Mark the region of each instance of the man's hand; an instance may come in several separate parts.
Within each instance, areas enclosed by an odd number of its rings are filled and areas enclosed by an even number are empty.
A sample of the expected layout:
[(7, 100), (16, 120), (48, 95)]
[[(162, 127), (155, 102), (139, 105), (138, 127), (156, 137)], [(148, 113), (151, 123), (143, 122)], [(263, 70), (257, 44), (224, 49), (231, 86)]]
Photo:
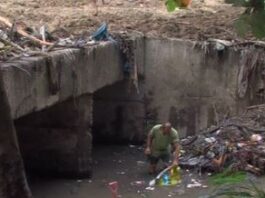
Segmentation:
[(150, 147), (147, 147), (144, 152), (146, 156), (147, 155), (150, 155), (151, 154), (151, 150)]
[(172, 163), (172, 166), (178, 166), (178, 160), (175, 159)]

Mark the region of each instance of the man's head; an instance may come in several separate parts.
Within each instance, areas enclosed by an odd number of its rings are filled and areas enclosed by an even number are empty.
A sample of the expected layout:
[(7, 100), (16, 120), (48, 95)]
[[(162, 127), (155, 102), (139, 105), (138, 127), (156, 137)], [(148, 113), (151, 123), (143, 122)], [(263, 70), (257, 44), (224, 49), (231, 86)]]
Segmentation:
[(169, 134), (171, 130), (172, 126), (170, 122), (164, 122), (166, 123), (162, 124), (162, 127), (161, 127), (164, 134)]

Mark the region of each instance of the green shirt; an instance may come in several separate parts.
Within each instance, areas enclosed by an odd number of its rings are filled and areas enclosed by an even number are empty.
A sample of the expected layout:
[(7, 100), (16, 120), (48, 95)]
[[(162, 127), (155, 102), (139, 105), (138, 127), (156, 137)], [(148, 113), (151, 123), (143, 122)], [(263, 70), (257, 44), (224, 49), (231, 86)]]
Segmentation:
[(171, 145), (172, 144), (178, 142), (179, 140), (178, 132), (173, 128), (172, 127), (170, 133), (165, 135), (166, 134), (163, 134), (161, 127), (163, 125), (159, 124), (157, 125), (156, 125), (151, 129), (150, 134), (152, 139), (151, 150), (152, 155), (157, 156), (164, 154), (170, 153)]

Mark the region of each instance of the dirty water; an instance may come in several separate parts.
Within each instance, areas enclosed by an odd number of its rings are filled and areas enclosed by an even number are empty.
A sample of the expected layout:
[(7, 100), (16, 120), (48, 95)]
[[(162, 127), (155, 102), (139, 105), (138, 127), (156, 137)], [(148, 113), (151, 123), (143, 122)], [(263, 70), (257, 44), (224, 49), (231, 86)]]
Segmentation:
[[(109, 182), (117, 181), (119, 186), (118, 192), (119, 196), (117, 197), (128, 198), (162, 198), (166, 197), (193, 198), (202, 196), (213, 190), (215, 187), (207, 187), (207, 175), (201, 175), (197, 173), (197, 170), (192, 171), (182, 170), (182, 184), (174, 187), (157, 187), (153, 190), (147, 190), (148, 184), (151, 179), (153, 179), (147, 172), (147, 162), (143, 153), (143, 148), (138, 146), (130, 145), (128, 146), (96, 146), (93, 151), (94, 164), (93, 177), (90, 179), (79, 180), (53, 179), (35, 179), (30, 182), (31, 187), (35, 198), (87, 198), (91, 197), (96, 198), (111, 198), (111, 193), (107, 186)], [(187, 184), (192, 184), (191, 179), (195, 179), (200, 182), (203, 186), (191, 188), (187, 188)]]

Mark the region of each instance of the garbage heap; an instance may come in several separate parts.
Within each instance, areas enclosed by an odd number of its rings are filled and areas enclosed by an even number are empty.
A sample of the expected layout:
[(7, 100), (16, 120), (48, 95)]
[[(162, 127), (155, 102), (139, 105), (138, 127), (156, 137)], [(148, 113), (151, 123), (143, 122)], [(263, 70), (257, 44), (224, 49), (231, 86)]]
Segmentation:
[(50, 32), (46, 26), (44, 25), (38, 28), (36, 27), (28, 27), (25, 23), (16, 21), (11, 22), (9, 19), (0, 16), (0, 62), (8, 61), (12, 61), (20, 58), (34, 56), (47, 56), (49, 52), (69, 48), (82, 48), (91, 46), (97, 44), (101, 41), (113, 41), (108, 33), (107, 24), (103, 23), (99, 29), (91, 35), (89, 32), (85, 32), (81, 35), (74, 35), (70, 34), (67, 30), (60, 28)]
[(240, 116), (230, 118), (225, 120), (217, 126), (212, 127), (195, 136), (191, 136), (181, 140), (182, 149), (182, 154), (180, 158), (180, 166), (188, 168), (197, 168), (201, 170), (216, 172), (219, 172), (225, 169), (230, 169), (233, 171), (247, 171), (257, 175), (261, 175), (265, 173), (265, 105), (256, 105), (248, 108), (246, 112)]

